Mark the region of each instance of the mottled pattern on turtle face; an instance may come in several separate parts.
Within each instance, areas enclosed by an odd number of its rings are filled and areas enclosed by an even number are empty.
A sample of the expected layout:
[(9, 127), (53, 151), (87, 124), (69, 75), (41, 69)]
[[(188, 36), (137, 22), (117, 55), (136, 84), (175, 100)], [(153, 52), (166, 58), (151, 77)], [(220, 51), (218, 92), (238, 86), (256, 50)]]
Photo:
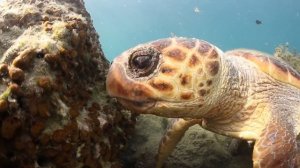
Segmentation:
[[(208, 42), (195, 39), (177, 38), (168, 38), (140, 45), (125, 52), (114, 60), (109, 72), (107, 80), (107, 87), (108, 91), (111, 96), (136, 102), (145, 101), (149, 101), (164, 102), (164, 107), (168, 106), (171, 103), (180, 104), (184, 105), (184, 102), (193, 102), (191, 107), (197, 108), (198, 109), (204, 105), (205, 101), (213, 90), (214, 85), (218, 81), (221, 67), (220, 58), (221, 53), (223, 52)], [(143, 106), (141, 102), (139, 105)]]

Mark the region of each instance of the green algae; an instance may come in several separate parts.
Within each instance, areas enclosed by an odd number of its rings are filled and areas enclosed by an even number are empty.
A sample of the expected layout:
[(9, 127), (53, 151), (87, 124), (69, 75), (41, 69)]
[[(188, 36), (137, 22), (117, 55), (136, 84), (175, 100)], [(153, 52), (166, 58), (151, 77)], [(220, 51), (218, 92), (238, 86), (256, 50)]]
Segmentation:
[(4, 91), (3, 92), (0, 96), (0, 100), (7, 99), (11, 92), (11, 88), (9, 87)]

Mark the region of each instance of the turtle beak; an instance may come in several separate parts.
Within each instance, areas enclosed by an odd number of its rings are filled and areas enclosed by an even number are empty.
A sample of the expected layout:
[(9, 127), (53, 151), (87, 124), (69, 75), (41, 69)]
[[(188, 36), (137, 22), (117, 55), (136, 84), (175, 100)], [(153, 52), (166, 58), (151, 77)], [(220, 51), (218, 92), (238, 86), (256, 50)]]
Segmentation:
[(113, 63), (110, 68), (106, 79), (106, 89), (108, 93), (111, 97), (115, 97), (120, 96), (122, 97), (128, 95), (128, 93), (125, 89), (123, 84), (122, 83), (122, 79), (124, 82), (124, 73), (123, 75), (120, 66), (117, 65), (119, 64)]
[(125, 107), (130, 110), (135, 111), (133, 112), (143, 113), (147, 113), (148, 110), (154, 107), (155, 107), (156, 102), (154, 101), (132, 101), (124, 99), (119, 98), (118, 101)]

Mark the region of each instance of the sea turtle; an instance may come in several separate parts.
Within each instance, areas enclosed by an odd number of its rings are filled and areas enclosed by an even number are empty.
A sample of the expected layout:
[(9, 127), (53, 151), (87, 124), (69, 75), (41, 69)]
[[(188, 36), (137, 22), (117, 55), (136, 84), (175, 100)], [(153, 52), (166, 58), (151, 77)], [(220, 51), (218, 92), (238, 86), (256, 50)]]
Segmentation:
[(127, 108), (138, 113), (151, 114), (165, 117), (174, 118), (160, 144), (157, 160), (157, 167), (161, 167), (164, 161), (190, 126), (198, 124), (204, 128), (219, 134), (251, 141), (255, 141), (253, 153), (253, 167), (258, 168), (292, 168), (296, 167), (297, 144), (296, 139), (300, 129), (300, 108), (300, 74), (284, 62), (274, 57), (258, 51), (243, 49), (237, 49), (223, 53), (219, 48), (203, 40), (175, 37), (155, 41), (139, 45), (123, 53), (113, 61), (106, 80), (107, 90), (110, 96), (115, 97)]

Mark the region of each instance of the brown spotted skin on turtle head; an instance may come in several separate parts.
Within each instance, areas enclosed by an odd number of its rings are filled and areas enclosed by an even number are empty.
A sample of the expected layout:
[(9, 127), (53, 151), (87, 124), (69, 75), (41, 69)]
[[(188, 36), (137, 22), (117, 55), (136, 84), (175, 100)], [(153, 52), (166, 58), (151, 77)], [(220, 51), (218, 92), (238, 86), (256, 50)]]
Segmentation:
[(205, 107), (206, 102), (210, 100), (210, 94), (218, 80), (221, 67), (220, 57), (223, 53), (218, 48), (207, 42), (195, 39), (179, 38), (168, 38), (139, 45), (123, 53), (114, 60), (109, 72), (107, 80), (107, 88), (108, 92), (111, 96), (116, 97), (127, 107), (141, 113), (151, 113), (164, 116), (173, 117), (177, 117), (186, 116), (186, 113), (194, 114), (193, 112)]

